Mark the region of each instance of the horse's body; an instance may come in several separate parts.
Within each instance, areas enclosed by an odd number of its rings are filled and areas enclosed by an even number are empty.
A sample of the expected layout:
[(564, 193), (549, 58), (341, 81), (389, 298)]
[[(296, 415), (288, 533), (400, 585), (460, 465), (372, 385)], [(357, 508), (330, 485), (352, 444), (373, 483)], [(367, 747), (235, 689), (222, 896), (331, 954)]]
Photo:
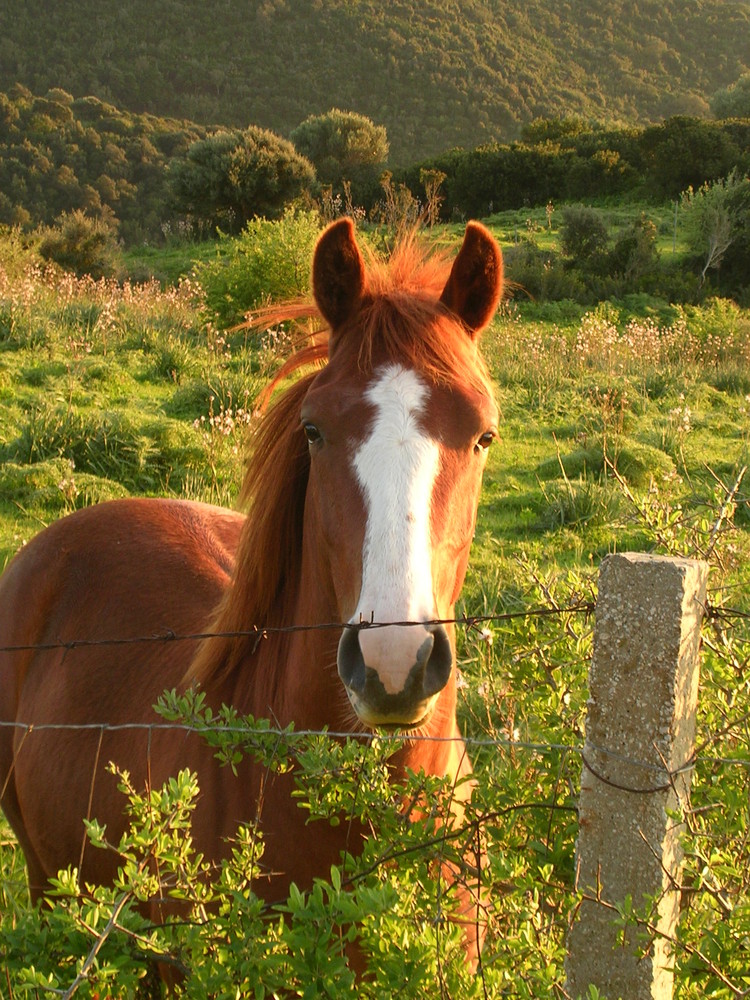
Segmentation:
[(198, 682), (212, 704), (230, 703), (239, 711), (305, 730), (361, 731), (382, 725), (449, 739), (407, 742), (396, 763), (458, 778), (470, 771), (457, 727), (454, 643), (450, 626), (426, 625), (358, 630), (342, 623), (449, 620), (463, 580), (473, 531), (484, 458), (497, 416), (476, 350), (476, 333), (489, 322), (500, 293), (502, 265), (498, 249), (488, 232), (473, 223), (450, 273), (404, 249), (390, 266), (366, 270), (348, 220), (326, 229), (316, 248), (312, 279), (317, 309), (330, 328), (326, 367), (294, 382), (263, 420), (248, 473), (249, 516), (188, 501), (137, 499), (117, 501), (82, 510), (48, 527), (19, 552), (0, 581), (0, 648), (162, 635), (341, 622), (342, 628), (272, 632), (267, 638), (229, 636), (194, 642), (146, 642), (0, 651), (0, 721), (15, 725), (0, 727), (0, 801), (26, 855), (32, 898), (41, 896), (50, 876), (70, 864), (80, 866), (83, 881), (111, 881), (117, 856), (85, 846), (83, 817), (105, 821), (111, 843), (124, 828), (123, 799), (105, 766), (109, 760), (129, 771), (136, 786), (157, 785), (186, 766), (198, 773), (201, 794), (192, 825), (197, 849), (210, 859), (222, 857), (239, 823), (260, 818), (265, 840), (264, 864), (275, 876), (257, 890), (272, 900), (282, 898), (292, 880), (303, 886), (327, 872), (354, 833), (343, 826), (310, 825), (290, 794), (293, 778), (286, 773), (263, 782), (261, 770), (246, 762), (235, 777), (198, 738), (179, 730), (127, 728), (128, 723), (159, 724), (152, 707), (163, 690)]

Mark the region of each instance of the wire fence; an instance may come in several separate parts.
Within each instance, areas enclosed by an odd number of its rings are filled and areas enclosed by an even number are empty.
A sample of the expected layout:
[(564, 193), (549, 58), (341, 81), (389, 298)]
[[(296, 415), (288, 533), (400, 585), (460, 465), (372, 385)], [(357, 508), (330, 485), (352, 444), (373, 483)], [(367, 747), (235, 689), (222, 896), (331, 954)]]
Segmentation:
[[(597, 607), (594, 601), (578, 601), (566, 606), (540, 606), (521, 611), (427, 619), (384, 622), (365, 619), (355, 622), (330, 622), (281, 626), (253, 626), (241, 630), (180, 633), (168, 628), (161, 632), (129, 637), (86, 638), (0, 646), (0, 653), (71, 651), (90, 648), (197, 642), (214, 639), (254, 638), (259, 642), (272, 636), (317, 631), (361, 630), (449, 625), (478, 630), (488, 625), (526, 619), (593, 615)], [(574, 754), (580, 757), (582, 765), (599, 779), (622, 790), (640, 794), (662, 791), (681, 773), (695, 768), (698, 763), (737, 766), (750, 770), (750, 760), (710, 755), (697, 751), (678, 768), (671, 770), (651, 761), (637, 760), (600, 746), (592, 747), (597, 753), (623, 764), (664, 775), (664, 782), (649, 788), (639, 788), (615, 784), (601, 774), (587, 759), (582, 745), (547, 742), (532, 742), (495, 736), (434, 736), (419, 732), (397, 733), (382, 731), (377, 734), (379, 742), (397, 745), (407, 739), (412, 743), (440, 743), (460, 741), (470, 749), (526, 750), (537, 753), (553, 752)], [(288, 730), (272, 727), (256, 728), (245, 725), (215, 726), (173, 722), (148, 722), (32, 723), (16, 720), (0, 722), (0, 729), (16, 729), (28, 732), (69, 731), (108, 733), (139, 731), (149, 734), (179, 730), (191, 734), (206, 735), (214, 731), (239, 738), (271, 736), (296, 740), (317, 737), (366, 741), (374, 738), (370, 732), (322, 730)], [(750, 621), (750, 612), (708, 603), (705, 609), (705, 621), (729, 625), (734, 621)], [(750, 720), (750, 713), (737, 723)]]
[(451, 618), (440, 618), (383, 622), (365, 619), (355, 622), (330, 622), (311, 624), (293, 624), (285, 626), (251, 626), (246, 629), (230, 631), (207, 631), (195, 633), (181, 634), (167, 628), (161, 633), (129, 637), (116, 637), (97, 639), (56, 640), (51, 642), (0, 646), (0, 653), (33, 652), (64, 650), (101, 646), (117, 646), (149, 643), (194, 642), (218, 638), (254, 638), (261, 639), (276, 635), (318, 631), (353, 630), (418, 627), (444, 625), (459, 625), (470, 629), (493, 623), (538, 617), (562, 616), (568, 614), (592, 614), (596, 608), (594, 602), (585, 601), (564, 608), (554, 607), (540, 607), (518, 612), (497, 613), (482, 615), (468, 615)]
[[(565, 607), (551, 606), (538, 607), (516, 612), (509, 612), (441, 618), (381, 622), (366, 618), (356, 622), (329, 622), (310, 624), (294, 624), (283, 626), (251, 626), (246, 629), (226, 631), (206, 631), (181, 634), (166, 626), (162, 632), (128, 637), (111, 637), (96, 639), (83, 638), (51, 641), (42, 643), (0, 645), (0, 653), (38, 652), (157, 643), (196, 642), (213, 639), (255, 638), (259, 641), (272, 636), (319, 631), (351, 630), (360, 631), (372, 629), (419, 627), (447, 625), (476, 629), (484, 625), (534, 618), (562, 617), (572, 615), (592, 615), (596, 609), (595, 601), (581, 601)], [(750, 613), (739, 609), (708, 604), (705, 609), (705, 620), (728, 624), (734, 621), (750, 620)]]
[(435, 736), (418, 733), (380, 732), (376, 735), (367, 732), (302, 729), (292, 730), (270, 727), (261, 728), (241, 725), (197, 725), (186, 723), (26, 723), (19, 721), (0, 721), (0, 729), (16, 729), (29, 735), (47, 732), (75, 732), (105, 734), (128, 732), (143, 732), (150, 738), (157, 733), (182, 732), (187, 735), (207, 736), (216, 734), (240, 740), (274, 738), (294, 744), (317, 738), (336, 740), (352, 740), (366, 744), (376, 738), (381, 745), (392, 744), (395, 749), (407, 742), (411, 744), (436, 744), (459, 743), (469, 749), (493, 749), (511, 751), (521, 750), (541, 754), (552, 752), (577, 756), (584, 767), (600, 780), (614, 788), (639, 795), (658, 793), (671, 787), (678, 776), (693, 770), (699, 765), (734, 766), (745, 769), (750, 777), (750, 759), (734, 758), (695, 753), (679, 767), (671, 768), (646, 760), (630, 757), (603, 746), (588, 744), (598, 755), (629, 767), (652, 772), (665, 779), (658, 784), (643, 788), (612, 781), (590, 762), (582, 745), (561, 743), (539, 743), (498, 737), (476, 736)]
[[(434, 736), (421, 732), (395, 733), (382, 731), (377, 733), (307, 729), (297, 731), (275, 726), (248, 724), (239, 719), (227, 724), (187, 721), (56, 723), (27, 723), (22, 720), (0, 722), (0, 731), (10, 728), (20, 731), (24, 740), (44, 732), (59, 731), (94, 734), (101, 748), (104, 735), (126, 732), (140, 734), (149, 753), (158, 734), (176, 732), (199, 737), (217, 735), (247, 745), (255, 741), (276, 740), (280, 749), (287, 740), (293, 755), (296, 746), (303, 748), (306, 741), (322, 739), (357, 741), (365, 745), (372, 741), (395, 750), (405, 743), (446, 743), (459, 738), (473, 756), (483, 756), (483, 767), (497, 750), (499, 767), (503, 759), (519, 752), (537, 758), (537, 765), (553, 757), (558, 778), (550, 795), (535, 799), (533, 793), (500, 809), (473, 812), (466, 825), (450, 836), (465, 836), (467, 831), (497, 825), (500, 816), (526, 810), (549, 811), (548, 837), (550, 841), (554, 814), (576, 812), (572, 787), (576, 779), (569, 761), (573, 760), (605, 784), (636, 797), (665, 792), (681, 776), (700, 767), (710, 773), (721, 767), (741, 774), (736, 783), (750, 780), (750, 760), (744, 753), (747, 748), (745, 739), (736, 757), (710, 753), (723, 734), (711, 732), (691, 756), (672, 769), (659, 761), (636, 758), (605, 746), (567, 742), (522, 740), (494, 733), (470, 734), (464, 737)], [(233, 632), (209, 631), (182, 634), (167, 628), (154, 634), (118, 637), (64, 639), (36, 644), (0, 646), (0, 654), (62, 651), (66, 653), (97, 647), (130, 647), (145, 644), (195, 643), (216, 638), (254, 639), (256, 644), (278, 635), (310, 631), (332, 631), (444, 625), (482, 632), (491, 626), (527, 619), (588, 617), (597, 609), (592, 601), (577, 600), (565, 606), (551, 605), (516, 611), (420, 621), (383, 622), (372, 620), (266, 627), (254, 626)], [(704, 620), (716, 630), (725, 630), (750, 619), (750, 613), (734, 608), (706, 606)], [(646, 779), (636, 784), (612, 780), (601, 763), (611, 761), (632, 769)], [(730, 720), (727, 730), (750, 724), (750, 712)], [(384, 845), (383, 865), (393, 860), (395, 845)], [(479, 780), (496, 780), (498, 772), (491, 766), (485, 777)], [(567, 891), (566, 887), (548, 885), (539, 892)], [(716, 964), (707, 958), (703, 965), (712, 970)], [(411, 844), (408, 851), (426, 846)]]

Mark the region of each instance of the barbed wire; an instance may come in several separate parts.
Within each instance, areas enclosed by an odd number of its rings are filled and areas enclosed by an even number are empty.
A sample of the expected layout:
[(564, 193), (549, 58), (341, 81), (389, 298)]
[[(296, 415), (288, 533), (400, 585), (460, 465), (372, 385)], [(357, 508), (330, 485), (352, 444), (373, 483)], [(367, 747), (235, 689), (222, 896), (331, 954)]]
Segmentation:
[[(454, 625), (471, 629), (490, 624), (537, 617), (560, 617), (580, 614), (586, 617), (596, 612), (596, 603), (591, 601), (582, 601), (563, 607), (554, 606), (533, 608), (521, 611), (439, 618), (383, 622), (365, 619), (355, 622), (329, 622), (310, 624), (294, 624), (283, 626), (251, 626), (246, 629), (223, 631), (206, 631), (191, 633), (179, 633), (168, 627), (161, 632), (129, 637), (112, 637), (96, 639), (84, 639), (58, 640), (41, 643), (15, 644), (0, 646), (0, 653), (39, 652), (62, 650), (69, 651), (91, 647), (122, 646), (153, 643), (196, 642), (212, 639), (230, 639), (253, 638), (258, 642), (273, 635), (278, 635), (317, 631), (329, 631), (347, 629), (356, 630)], [(739, 609), (706, 605), (705, 612), (706, 620), (727, 622), (733, 619), (750, 620), (750, 613)]]
[[(750, 770), (750, 759), (719, 757), (696, 753), (678, 768), (671, 770), (663, 765), (627, 757), (606, 748), (558, 743), (537, 743), (490, 736), (433, 736), (422, 733), (405, 733), (316, 730), (286, 730), (279, 728), (164, 722), (29, 723), (17, 721), (0, 721), (0, 729), (15, 728), (26, 732), (65, 731), (108, 733), (128, 731), (143, 731), (149, 734), (176, 730), (199, 735), (215, 732), (244, 738), (263, 737), (298, 739), (318, 737), (401, 743), (439, 743), (460, 741), (470, 749), (503, 748), (511, 750), (522, 749), (542, 754), (550, 752), (571, 753), (580, 757), (582, 766), (598, 779), (620, 790), (640, 794), (656, 793), (668, 789), (678, 775), (696, 767), (698, 763), (741, 766)], [(229, 631), (209, 631), (181, 634), (169, 628), (162, 633), (128, 637), (64, 640), (43, 643), (0, 646), (0, 653), (37, 652), (111, 646), (123, 646), (147, 643), (194, 642), (217, 638), (256, 638), (256, 643), (271, 635), (313, 631), (350, 629), (361, 630), (393, 627), (404, 628), (420, 626), (455, 625), (470, 629), (494, 623), (537, 617), (565, 617), (573, 615), (591, 615), (597, 608), (592, 601), (578, 601), (565, 607), (545, 606), (520, 611), (409, 621), (382, 622), (364, 619), (357, 622), (327, 622), (318, 624), (259, 627)], [(665, 777), (665, 782), (650, 787), (635, 787), (616, 782), (592, 765), (586, 754), (587, 749), (627, 766), (653, 772)], [(705, 619), (725, 622), (735, 618), (742, 620), (750, 619), (750, 613), (738, 609), (706, 605)]]
[(582, 601), (566, 607), (541, 607), (514, 612), (459, 616), (451, 618), (439, 618), (382, 622), (371, 619), (362, 619), (357, 622), (329, 622), (310, 624), (294, 624), (283, 626), (251, 626), (246, 629), (226, 631), (208, 631), (180, 634), (169, 628), (160, 633), (139, 636), (90, 639), (59, 640), (42, 643), (0, 646), (0, 653), (10, 653), (30, 651), (53, 651), (59, 649), (71, 650), (93, 646), (114, 646), (156, 642), (200, 641), (216, 638), (255, 638), (259, 640), (271, 635), (349, 629), (358, 631), (369, 629), (421, 627), (443, 625), (457, 625), (475, 629), (480, 625), (523, 618), (560, 616), (568, 614), (591, 614), (595, 609), (594, 602)]

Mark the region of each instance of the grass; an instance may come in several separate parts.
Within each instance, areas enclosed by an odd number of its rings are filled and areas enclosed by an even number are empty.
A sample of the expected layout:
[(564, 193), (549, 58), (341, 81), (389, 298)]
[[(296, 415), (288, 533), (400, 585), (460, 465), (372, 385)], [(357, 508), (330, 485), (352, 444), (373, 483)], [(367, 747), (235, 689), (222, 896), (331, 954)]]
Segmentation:
[[(642, 300), (587, 309), (568, 303), (506, 306), (483, 340), (502, 412), (500, 439), (490, 451), (474, 549), (460, 610), (471, 615), (499, 614), (593, 598), (597, 566), (607, 553), (630, 549), (711, 558), (711, 603), (750, 611), (750, 479), (740, 479), (750, 454), (750, 313), (720, 299), (691, 309)], [(184, 281), (178, 288), (79, 280), (42, 271), (29, 261), (0, 285), (0, 566), (42, 526), (77, 507), (128, 494), (171, 495), (234, 504), (241, 476), (243, 437), (255, 397), (273, 364), (272, 350), (248, 349), (241, 334), (222, 333), (204, 321), (199, 289)], [(478, 773), (510, 801), (538, 788), (538, 795), (573, 802), (579, 775), (576, 757), (522, 753), (520, 743), (578, 746), (584, 727), (592, 624), (573, 614), (567, 619), (497, 621), (484, 634), (461, 630), (462, 723), (470, 734), (509, 739), (520, 748), (477, 752)], [(697, 779), (695, 832), (686, 872), (697, 884), (682, 932), (691, 947), (711, 948), (722, 940), (728, 977), (741, 963), (748, 861), (744, 833), (748, 807), (743, 771), (708, 761)], [(499, 830), (500, 843), (529, 879), (543, 869), (548, 887), (513, 897), (496, 961), (510, 977), (535, 920), (527, 968), (560, 961), (572, 874), (575, 823), (561, 819), (515, 820)], [(749, 642), (739, 621), (733, 630), (707, 636), (698, 736), (716, 761), (749, 758), (743, 723)], [(0, 912), (24, 906), (20, 860), (7, 827), (0, 823)], [(677, 997), (730, 996), (686, 951), (679, 958)], [(732, 921), (714, 914), (715, 880), (736, 909)], [(187, 273), (187, 259), (167, 255), (164, 273)], [(489, 221), (507, 233), (522, 218), (506, 213)]]
[[(612, 239), (616, 239), (619, 232), (635, 222), (644, 214), (655, 224), (657, 231), (657, 250), (668, 259), (672, 255), (679, 256), (687, 252), (688, 248), (683, 235), (679, 213), (676, 220), (674, 202), (646, 205), (641, 201), (628, 202), (622, 199), (612, 202), (605, 199), (591, 204), (600, 213)], [(491, 215), (486, 222), (504, 244), (510, 244), (532, 235), (541, 249), (560, 251), (560, 229), (564, 205), (551, 204), (551, 213), (543, 206), (524, 209), (508, 210)]]

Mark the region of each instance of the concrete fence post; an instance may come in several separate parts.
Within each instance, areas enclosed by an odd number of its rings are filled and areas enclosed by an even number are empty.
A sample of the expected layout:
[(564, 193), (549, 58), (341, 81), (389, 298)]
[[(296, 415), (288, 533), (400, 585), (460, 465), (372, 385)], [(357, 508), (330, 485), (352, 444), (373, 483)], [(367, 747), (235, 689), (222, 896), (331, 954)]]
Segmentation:
[[(674, 816), (684, 804), (689, 789), (698, 689), (700, 628), (705, 606), (708, 568), (703, 562), (638, 554), (616, 554), (604, 559), (600, 571), (579, 808), (579, 832), (576, 854), (576, 883), (584, 898), (570, 925), (566, 963), (567, 991), (571, 998), (586, 997), (592, 984), (609, 1000), (670, 1000), (673, 987), (673, 958), (671, 946), (679, 911), (678, 877), (682, 858), (679, 841), (682, 825)], [(618, 908), (630, 900), (634, 911), (646, 915), (647, 923), (636, 927), (617, 925)]]

